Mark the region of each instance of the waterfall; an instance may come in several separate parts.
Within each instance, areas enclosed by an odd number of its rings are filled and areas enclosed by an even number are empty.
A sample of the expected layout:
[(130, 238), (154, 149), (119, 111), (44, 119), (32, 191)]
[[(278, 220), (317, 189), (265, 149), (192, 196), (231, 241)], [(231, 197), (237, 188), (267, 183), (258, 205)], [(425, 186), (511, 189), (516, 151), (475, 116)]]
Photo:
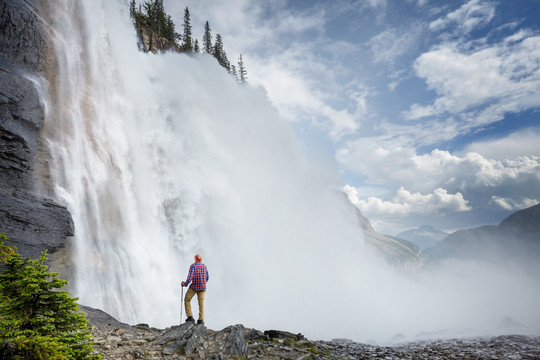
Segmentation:
[[(210, 55), (173, 53), (155, 54), (139, 52), (127, 1), (55, 0), (50, 22), (58, 68), (42, 92), (46, 113), (44, 132), (54, 196), (70, 210), (75, 224), (74, 249), (75, 276), (73, 293), (83, 304), (99, 308), (130, 324), (144, 322), (161, 328), (180, 323), (180, 282), (184, 280), (195, 253), (201, 253), (211, 275), (206, 296), (206, 324), (216, 329), (237, 323), (261, 329), (277, 328), (325, 338), (344, 336), (356, 339), (387, 339), (399, 332), (426, 331), (491, 323), (503, 310), (524, 315), (537, 306), (538, 291), (513, 283), (511, 278), (485, 278), (484, 273), (469, 281), (464, 280), (477, 269), (464, 267), (445, 272), (442, 278), (432, 274), (404, 277), (366, 254), (356, 216), (325, 172), (306, 159), (291, 127), (270, 103), (263, 90), (239, 85)], [(509, 298), (498, 295), (501, 282), (514, 292), (529, 295), (518, 306)], [(486, 309), (485, 300), (497, 298)]]
[[(59, 69), (46, 97), (48, 146), (55, 194), (70, 210), (75, 224), (74, 244), (76, 275), (74, 292), (83, 304), (100, 308), (129, 323), (144, 322), (163, 327), (180, 322), (180, 282), (184, 279), (194, 254), (202, 253), (210, 273), (207, 298), (207, 321), (225, 325), (237, 322), (271, 321), (278, 314), (291, 314), (289, 308), (302, 313), (299, 303), (331, 283), (332, 272), (341, 270), (337, 258), (351, 252), (361, 253), (362, 236), (353, 213), (343, 200), (306, 160), (290, 126), (280, 118), (262, 91), (239, 85), (211, 56), (170, 53), (155, 55), (138, 51), (136, 33), (124, 2), (88, 2), (57, 0), (52, 24)], [(298, 322), (285, 318), (275, 322), (276, 327)], [(327, 245), (335, 242), (334, 251)]]

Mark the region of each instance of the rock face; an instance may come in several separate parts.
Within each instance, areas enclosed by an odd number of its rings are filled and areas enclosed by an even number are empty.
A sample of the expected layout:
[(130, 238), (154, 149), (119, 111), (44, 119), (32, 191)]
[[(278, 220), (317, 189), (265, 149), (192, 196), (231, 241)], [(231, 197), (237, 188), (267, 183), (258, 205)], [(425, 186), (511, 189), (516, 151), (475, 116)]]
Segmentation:
[(136, 27), (139, 40), (139, 47), (141, 51), (155, 53), (167, 51), (171, 50), (180, 51), (176, 44), (171, 43), (170, 41), (165, 38), (158, 36), (156, 33), (146, 26), (142, 24), (137, 24)]
[(143, 324), (132, 326), (121, 323), (99, 310), (84, 307), (94, 338), (95, 353), (101, 354), (104, 360), (115, 359), (145, 359), (149, 360), (168, 359), (262, 359), (328, 360), (347, 359), (526, 359), (540, 359), (540, 338), (517, 335), (501, 336), (489, 338), (471, 338), (422, 341), (403, 343), (392, 346), (382, 346), (363, 344), (347, 339), (337, 339), (330, 341), (311, 341), (298, 334), (276, 330), (261, 331), (254, 329), (247, 329), (241, 324), (231, 326), (219, 331), (208, 329), (203, 325), (188, 323), (162, 330)]
[(369, 220), (365, 217), (363, 215), (358, 208), (351, 204), (354, 208), (359, 223), (363, 231), (366, 244), (375, 252), (379, 254), (395, 267), (403, 269), (412, 268), (417, 268), (423, 264), (423, 258), (419, 248), (411, 242), (401, 239), (381, 234), (374, 230)]
[(39, 195), (36, 190), (36, 182), (34, 170), (44, 116), (44, 110), (33, 80), (42, 75), (52, 62), (49, 53), (47, 32), (42, 21), (43, 16), (35, 6), (34, 1), (14, 0), (0, 3), (0, 91), (0, 232), (5, 232), (9, 239), (8, 245), (15, 245), (23, 256), (38, 257), (44, 249), (53, 252), (63, 246), (67, 236), (73, 236), (73, 224), (69, 213), (66, 208), (57, 204), (52, 200)]
[(450, 235), (435, 246), (424, 251), (425, 256), (438, 261), (446, 258), (469, 259), (474, 259), (490, 261), (515, 261), (521, 263), (537, 263), (540, 255), (540, 204), (529, 208), (515, 212), (496, 226), (485, 226), (468, 230), (460, 230)]
[(45, 31), (39, 18), (39, 12), (36, 6), (39, 2), (35, 0), (11, 0), (0, 2), (0, 47), (2, 50), (0, 54), (0, 58), (2, 62), (9, 63), (19, 68), (35, 71), (43, 71), (46, 66), (46, 60), (43, 55), (48, 51), (47, 46), (48, 43)]
[(0, 189), (0, 231), (6, 233), (9, 238), (10, 245), (15, 245), (22, 255), (34, 258), (39, 257), (42, 251), (47, 249), (49, 253), (53, 253), (64, 246), (67, 236), (73, 236), (73, 224), (69, 213), (66, 208), (57, 204), (49, 199), (20, 190), (12, 190)]

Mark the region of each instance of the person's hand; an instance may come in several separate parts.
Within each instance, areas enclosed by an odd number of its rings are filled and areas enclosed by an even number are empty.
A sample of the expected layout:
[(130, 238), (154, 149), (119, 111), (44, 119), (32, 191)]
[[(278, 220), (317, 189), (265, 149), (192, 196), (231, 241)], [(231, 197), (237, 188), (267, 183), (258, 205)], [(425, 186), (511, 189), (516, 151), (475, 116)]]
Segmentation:
[(181, 286), (185, 287), (183, 286), (185, 286), (185, 282), (183, 280), (181, 283)]

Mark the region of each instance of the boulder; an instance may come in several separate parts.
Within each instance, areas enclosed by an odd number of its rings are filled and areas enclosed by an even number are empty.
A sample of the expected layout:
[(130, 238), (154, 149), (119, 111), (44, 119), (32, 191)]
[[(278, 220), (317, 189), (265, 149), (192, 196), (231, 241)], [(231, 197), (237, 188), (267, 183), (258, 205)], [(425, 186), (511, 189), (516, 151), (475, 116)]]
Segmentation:
[(245, 328), (241, 323), (236, 325), (230, 326), (222, 330), (229, 333), (226, 340), (225, 351), (226, 354), (241, 356), (247, 356), (249, 353), (249, 348), (246, 342), (245, 337)]
[(181, 325), (172, 327), (168, 329), (154, 341), (158, 344), (164, 345), (164, 353), (171, 354), (179, 352), (185, 354), (191, 354), (195, 353), (199, 350), (199, 346), (203, 343), (206, 336), (206, 327), (203, 325), (198, 325), (192, 322), (186, 322)]
[(283, 339), (292, 338), (297, 340), (301, 340), (305, 338), (304, 337), (301, 333), (297, 334), (294, 334), (290, 332), (278, 330), (267, 330), (263, 333), (267, 336), (272, 339)]
[(130, 325), (121, 322), (112, 317), (112, 316), (101, 310), (87, 306), (81, 305), (80, 307), (81, 311), (85, 313), (89, 325), (93, 326), (100, 329), (109, 331), (119, 329), (125, 329), (130, 327)]

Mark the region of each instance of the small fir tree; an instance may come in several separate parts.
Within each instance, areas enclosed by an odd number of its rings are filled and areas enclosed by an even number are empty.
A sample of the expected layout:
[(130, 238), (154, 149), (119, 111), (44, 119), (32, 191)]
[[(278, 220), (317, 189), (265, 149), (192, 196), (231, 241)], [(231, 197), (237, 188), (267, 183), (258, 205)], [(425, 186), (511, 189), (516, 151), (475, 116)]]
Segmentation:
[(242, 83), (246, 83), (247, 81), (247, 73), (243, 60), (242, 54), (240, 54), (238, 61), (238, 66), (239, 82)]
[(183, 37), (183, 42), (182, 49), (186, 52), (192, 52), (193, 50), (192, 32), (192, 28), (190, 22), (190, 15), (188, 7), (186, 7), (184, 11), (184, 22), (183, 26), (184, 30)]
[(6, 239), (5, 233), (0, 235), (0, 358), (7, 360), (40, 359), (65, 360), (101, 359), (99, 355), (92, 355), (92, 350), (91, 338), (85, 315), (79, 312), (75, 297), (71, 298), (67, 292), (61, 290), (68, 282), (58, 278), (58, 273), (47, 272), (47, 266), (43, 264), (47, 259), (45, 251), (38, 260), (24, 258), (13, 248), (3, 244)]
[(202, 38), (203, 49), (205, 53), (209, 54), (213, 53), (212, 40), (212, 38), (210, 26), (208, 21), (205, 22), (204, 30), (203, 39)]
[(135, 0), (131, 0), (130, 3), (130, 14), (134, 19), (136, 15), (136, 7)]
[(220, 34), (216, 34), (216, 40), (214, 46), (213, 54), (214, 56), (217, 60), (219, 64), (229, 71), (230, 71), (230, 62), (228, 61), (226, 53), (223, 46), (223, 42), (222, 37)]
[(195, 39), (193, 49), (194, 52), (198, 52), (200, 51), (199, 42), (198, 44), (198, 39)]

